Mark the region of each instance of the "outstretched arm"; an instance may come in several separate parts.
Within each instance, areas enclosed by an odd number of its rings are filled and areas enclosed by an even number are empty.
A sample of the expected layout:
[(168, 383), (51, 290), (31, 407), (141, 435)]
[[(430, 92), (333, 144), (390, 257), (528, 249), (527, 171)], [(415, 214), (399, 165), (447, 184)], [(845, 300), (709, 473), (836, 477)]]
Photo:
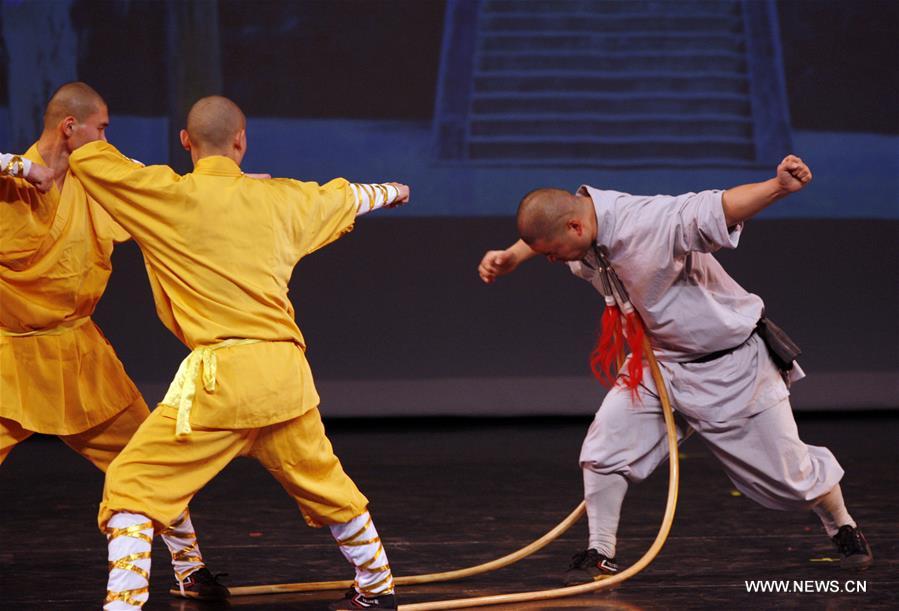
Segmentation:
[(812, 180), (812, 174), (809, 168), (800, 158), (793, 155), (789, 155), (778, 165), (775, 177), (763, 182), (743, 185), (729, 189), (723, 193), (722, 202), (725, 218), (728, 228), (736, 225), (752, 217), (771, 204), (789, 194), (800, 190)]
[(491, 283), (499, 276), (510, 273), (516, 269), (520, 263), (530, 259), (538, 255), (524, 241), (519, 239), (516, 243), (504, 250), (496, 250), (488, 251), (484, 256), (478, 268), (478, 272), (482, 280), (486, 283)]
[(355, 221), (359, 216), (380, 208), (396, 207), (409, 201), (410, 190), (408, 186), (394, 182), (378, 184), (350, 183), (340, 177), (322, 185), (312, 182), (291, 181), (298, 190), (298, 204), (293, 209), (295, 239), (301, 256), (311, 253), (334, 241), (353, 229)]
[(160, 220), (166, 205), (171, 205), (169, 186), (181, 178), (168, 166), (146, 166), (125, 156), (109, 143), (102, 141), (95, 141), (79, 147), (69, 156), (69, 168), (82, 185), (90, 198), (106, 211), (108, 215), (143, 247), (153, 241), (160, 240), (160, 231), (164, 224)]

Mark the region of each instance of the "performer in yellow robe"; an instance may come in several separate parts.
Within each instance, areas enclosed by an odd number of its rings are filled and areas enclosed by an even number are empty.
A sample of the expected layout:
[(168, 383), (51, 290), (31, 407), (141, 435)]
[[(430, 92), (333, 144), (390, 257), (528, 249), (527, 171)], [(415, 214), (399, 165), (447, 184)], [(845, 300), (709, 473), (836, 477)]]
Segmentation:
[[(68, 83), (57, 90), (47, 105), (42, 136), (23, 156), (0, 154), (0, 464), (16, 445), (36, 432), (57, 436), (104, 472), (150, 413), (146, 404), (91, 316), (112, 272), (110, 259), (114, 243), (129, 239), (129, 235), (99, 206), (88, 197), (80, 183), (68, 171), (68, 156), (77, 147), (92, 141), (104, 141), (109, 111), (99, 94), (84, 83)], [(161, 534), (172, 553), (178, 595), (195, 598), (222, 598), (228, 593), (204, 566), (187, 509)]]
[[(352, 230), (357, 214), (408, 200), (408, 187), (394, 183), (367, 185), (336, 179), (324, 185), (287, 179), (255, 180), (243, 175), (239, 166), (246, 149), (245, 116), (232, 101), (216, 96), (197, 101), (180, 136), (194, 161), (194, 171), (182, 177), (166, 166), (140, 167), (105, 142), (90, 143), (74, 152), (69, 163), (87, 191), (133, 236), (143, 253), (161, 322), (193, 351), (180, 367), (165, 398), (109, 469), (98, 524), (110, 537), (109, 557), (112, 561), (146, 551), (145, 534), (176, 519), (193, 496), (235, 457), (248, 454), (261, 462), (295, 500), (309, 525), (329, 526), (344, 555), (356, 568), (355, 587), (331, 608), (394, 608), (393, 581), (387, 558), (369, 513), (367, 500), (343, 470), (324, 431), (317, 406), (319, 402), (305, 354), (305, 344), (287, 294), (292, 269), (301, 258)], [(144, 604), (148, 558), (134, 570), (110, 570), (106, 609), (138, 609)]]

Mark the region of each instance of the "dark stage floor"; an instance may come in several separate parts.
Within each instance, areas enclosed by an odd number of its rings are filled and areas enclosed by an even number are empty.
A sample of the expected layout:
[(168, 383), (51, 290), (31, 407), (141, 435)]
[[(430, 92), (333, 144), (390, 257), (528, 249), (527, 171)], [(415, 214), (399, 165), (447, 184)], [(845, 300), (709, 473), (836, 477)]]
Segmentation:
[[(899, 476), (897, 447), (899, 414), (846, 417), (801, 415), (800, 430), (805, 442), (831, 447), (847, 471), (842, 485), (849, 509), (863, 527), (876, 555), (875, 567), (865, 573), (849, 574), (839, 571), (833, 550), (812, 514), (773, 512), (732, 493), (732, 487), (698, 438), (690, 439), (683, 447), (680, 503), (671, 537), (654, 565), (611, 592), (513, 608), (678, 609), (899, 609)], [(537, 538), (564, 517), (581, 500), (581, 482), (576, 460), (588, 419), (553, 420), (332, 422), (327, 425), (338, 454), (368, 498), (396, 575), (445, 570), (483, 562), (505, 554)], [(3, 521), (0, 527), (0, 608), (22, 610), (98, 610), (105, 589), (106, 545), (94, 522), (102, 482), (100, 473), (53, 438), (34, 438), (17, 448), (0, 470)], [(351, 578), (352, 573), (325, 531), (306, 528), (290, 499), (259, 465), (244, 459), (235, 462), (195, 499), (191, 510), (210, 569), (230, 573), (226, 583), (237, 585)], [(537, 554), (509, 568), (461, 582), (402, 588), (401, 603), (556, 587), (571, 554), (584, 547), (587, 527), (583, 523)], [(667, 469), (660, 469), (648, 482), (632, 488), (625, 503), (617, 558), (625, 566), (638, 558), (654, 538), (665, 503)], [(171, 574), (164, 546), (156, 540), (149, 610), (214, 608), (171, 598), (167, 593)], [(315, 593), (232, 599), (231, 606), (247, 609), (314, 610), (339, 594)], [(866, 593), (747, 593), (747, 580), (783, 580), (809, 582), (808, 587), (863, 586)]]

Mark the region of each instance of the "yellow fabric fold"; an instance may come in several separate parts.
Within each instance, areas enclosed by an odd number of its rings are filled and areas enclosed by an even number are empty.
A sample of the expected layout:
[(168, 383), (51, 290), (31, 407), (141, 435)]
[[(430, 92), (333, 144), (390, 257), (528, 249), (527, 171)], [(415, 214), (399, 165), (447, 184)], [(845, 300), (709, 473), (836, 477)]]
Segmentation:
[(53, 327), (43, 329), (39, 329), (25, 332), (16, 332), (0, 328), (0, 336), (9, 337), (26, 337), (37, 336), (60, 335), (71, 331), (91, 321), (90, 316), (63, 322)]
[[(196, 347), (182, 362), (161, 404), (177, 407), (176, 430), (176, 438), (182, 438), (190, 435), (192, 431), (190, 423), (190, 412), (194, 402), (197, 389), (196, 380), (201, 374), (204, 389), (210, 393), (215, 392), (217, 364), (216, 351), (228, 347), (258, 343), (263, 340), (253, 339), (229, 339), (212, 345)], [(200, 370), (202, 365), (202, 375)]]

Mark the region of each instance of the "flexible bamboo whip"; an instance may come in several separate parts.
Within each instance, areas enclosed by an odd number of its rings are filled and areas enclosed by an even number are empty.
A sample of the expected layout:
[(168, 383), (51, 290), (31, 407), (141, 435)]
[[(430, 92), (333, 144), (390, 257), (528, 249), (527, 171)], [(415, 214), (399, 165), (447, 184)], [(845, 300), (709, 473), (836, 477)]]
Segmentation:
[(653, 543), (644, 555), (633, 565), (618, 574), (586, 584), (547, 590), (526, 592), (402, 605), (398, 605), (398, 611), (430, 611), (527, 602), (560, 598), (593, 592), (609, 588), (626, 580), (643, 570), (657, 555), (666, 541), (672, 525), (677, 502), (679, 478), (677, 434), (673, 413), (658, 363), (653, 353), (648, 338), (644, 336), (644, 349), (659, 396), (667, 431), (669, 455), (669, 486), (665, 511), (659, 531)]
[[(394, 578), (396, 585), (412, 585), (456, 580), (492, 571), (508, 566), (538, 551), (559, 537), (580, 519), (585, 511), (585, 502), (582, 501), (563, 521), (538, 539), (516, 551), (494, 560), (470, 567), (443, 572)], [(242, 596), (345, 589), (354, 585), (352, 580), (340, 581), (292, 583), (236, 587), (229, 588), (231, 596)]]
[[(677, 497), (678, 480), (677, 439), (670, 403), (658, 365), (648, 340), (644, 337), (644, 348), (663, 408), (669, 443), (669, 488), (666, 510), (659, 533), (651, 547), (637, 563), (620, 573), (597, 582), (550, 590), (405, 605), (399, 607), (404, 611), (422, 611), (552, 599), (575, 595), (604, 589), (629, 578), (639, 572), (653, 560), (665, 542), (673, 520)], [(396, 585), (413, 585), (449, 581), (477, 575), (506, 567), (540, 550), (569, 529), (585, 513), (585, 503), (581, 502), (562, 522), (532, 543), (514, 552), (495, 560), (470, 567), (444, 572), (395, 578)], [(341, 581), (307, 582), (235, 587), (229, 588), (232, 596), (242, 596), (346, 589), (354, 584), (350, 579)], [(622, 360), (619, 356), (619, 368)]]

